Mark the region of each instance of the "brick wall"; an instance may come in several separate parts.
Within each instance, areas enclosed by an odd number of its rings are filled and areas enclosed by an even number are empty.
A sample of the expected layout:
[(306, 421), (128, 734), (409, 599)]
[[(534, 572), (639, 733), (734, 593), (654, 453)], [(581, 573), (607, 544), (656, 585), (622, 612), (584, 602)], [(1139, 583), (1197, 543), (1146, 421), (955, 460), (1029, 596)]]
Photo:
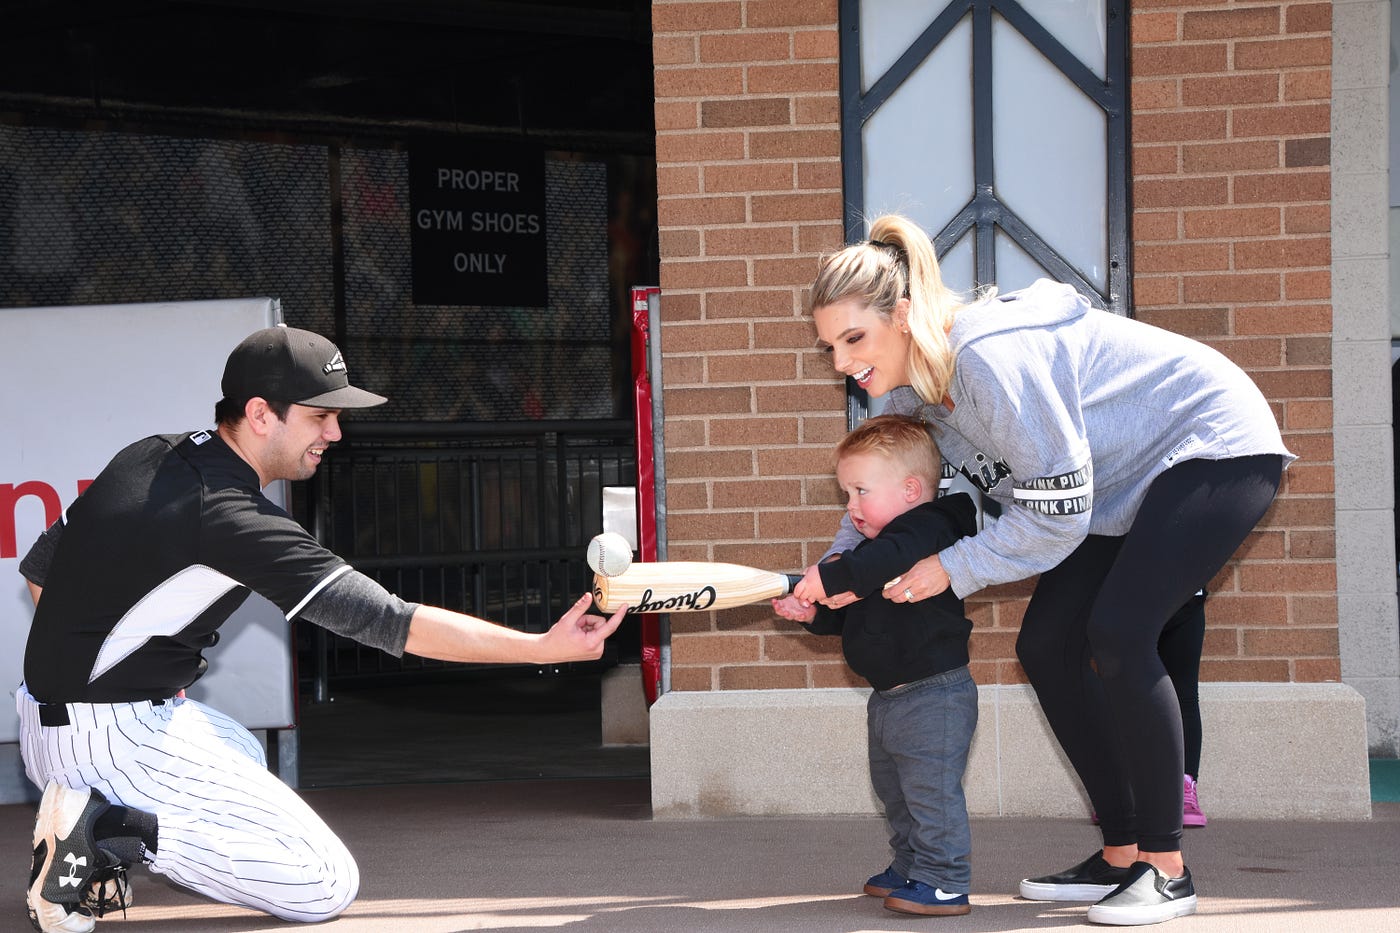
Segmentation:
[(1332, 450), (1330, 190), (1331, 3), (1257, 5), (1137, 0), (1131, 22), (1134, 301), (1138, 318), (1212, 344), (1247, 369), (1271, 401), (1289, 448), (1301, 457), (1287, 471), (1281, 496), (1261, 526), (1212, 585), (1202, 678), (1215, 680), (1306, 681), (1339, 680)]
[[(725, 560), (784, 570), (806, 567), (821, 554), (840, 516), (829, 451), (845, 429), (844, 390), (815, 340), (803, 299), (820, 255), (842, 245), (836, 0), (658, 0), (653, 4), (669, 558)], [(1218, 680), (1338, 680), (1331, 454), (1328, 116), (1330, 44), (1329, 4), (1251, 7), (1138, 0), (1132, 22), (1135, 296), (1140, 318), (1211, 343), (1248, 368), (1273, 402), (1291, 449), (1301, 455), (1274, 510), (1213, 587), (1203, 677)], [(681, 690), (808, 687), (861, 683), (844, 666), (836, 640), (810, 637), (763, 606), (672, 618), (672, 687)], [(1026, 580), (972, 597), (974, 674), (980, 683), (1022, 682), (1012, 646), (1032, 583)]]

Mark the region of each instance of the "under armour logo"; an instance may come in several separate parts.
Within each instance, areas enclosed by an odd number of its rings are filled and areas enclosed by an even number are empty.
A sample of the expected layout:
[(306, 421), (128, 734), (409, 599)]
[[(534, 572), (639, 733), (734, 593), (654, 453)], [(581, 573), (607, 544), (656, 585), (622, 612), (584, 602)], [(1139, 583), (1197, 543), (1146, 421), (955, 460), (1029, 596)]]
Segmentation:
[(65, 855), (64, 860), (69, 866), (69, 874), (58, 878), (60, 889), (70, 886), (79, 887), (84, 879), (77, 874), (80, 866), (86, 869), (87, 863), (86, 857), (79, 857), (70, 852)]
[(323, 373), (328, 374), (335, 372), (346, 372), (347, 368), (341, 353), (337, 352), (335, 356), (323, 368)]

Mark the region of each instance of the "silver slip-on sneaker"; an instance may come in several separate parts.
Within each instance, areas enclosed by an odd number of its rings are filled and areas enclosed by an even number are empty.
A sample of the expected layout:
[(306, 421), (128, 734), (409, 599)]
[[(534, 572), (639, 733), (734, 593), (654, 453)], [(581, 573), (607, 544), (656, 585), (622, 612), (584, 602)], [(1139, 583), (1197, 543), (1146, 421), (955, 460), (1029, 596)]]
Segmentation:
[(1197, 906), (1197, 898), (1189, 869), (1184, 869), (1181, 877), (1171, 878), (1149, 863), (1139, 861), (1130, 866), (1128, 879), (1114, 892), (1089, 908), (1087, 918), (1090, 922), (1114, 925), (1140, 925), (1153, 924), (1194, 913)]

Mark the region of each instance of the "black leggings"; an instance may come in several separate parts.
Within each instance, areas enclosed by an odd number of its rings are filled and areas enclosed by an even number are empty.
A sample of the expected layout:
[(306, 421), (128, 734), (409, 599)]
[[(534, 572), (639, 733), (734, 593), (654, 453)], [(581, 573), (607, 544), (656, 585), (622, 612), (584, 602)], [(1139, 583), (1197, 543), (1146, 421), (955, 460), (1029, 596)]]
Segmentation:
[(1054, 733), (1086, 789), (1097, 814), (1105, 845), (1137, 845), (1142, 851), (1167, 852), (1180, 850), (1184, 771), (1182, 723), (1176, 692), (1158, 653), (1158, 641), (1167, 620), (1223, 567), (1266, 511), (1278, 489), (1282, 468), (1281, 455), (1261, 455), (1223, 460), (1187, 460), (1166, 471), (1152, 483), (1126, 536), (1090, 536), (1058, 566), (1042, 574), (1026, 611), (1017, 643), (1018, 655)]

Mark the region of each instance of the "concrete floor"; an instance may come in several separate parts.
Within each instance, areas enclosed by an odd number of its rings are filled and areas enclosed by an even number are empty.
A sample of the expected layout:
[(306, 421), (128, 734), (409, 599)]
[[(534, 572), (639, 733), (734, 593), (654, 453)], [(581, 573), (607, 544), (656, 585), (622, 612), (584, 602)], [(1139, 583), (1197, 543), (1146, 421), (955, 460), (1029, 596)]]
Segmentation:
[[(974, 819), (973, 913), (964, 917), (922, 918), (896, 914), (857, 892), (866, 877), (884, 867), (888, 857), (881, 820), (868, 817), (780, 818), (686, 821), (652, 820), (646, 780), (573, 780), (353, 787), (308, 791), (305, 798), (344, 839), (361, 866), (361, 896), (342, 917), (314, 929), (344, 933), (555, 930), (582, 933), (863, 933), (867, 931), (1022, 931), (1087, 929), (1086, 905), (1030, 902), (1015, 896), (1019, 878), (1065, 867), (1093, 850), (1097, 833), (1087, 820)], [(1189, 833), (1184, 845), (1201, 900), (1198, 913), (1157, 928), (1184, 933), (1374, 933), (1400, 929), (1400, 804), (1381, 804), (1370, 822), (1215, 821)], [(126, 918), (101, 921), (98, 933), (135, 930), (171, 933), (272, 933), (304, 928), (239, 908), (209, 903), (138, 870), (135, 904)], [(0, 874), (12, 881), (0, 887), (0, 931), (24, 931), (23, 883), (29, 855), (21, 843), (0, 847)], [(21, 841), (32, 828), (33, 806), (0, 805), (0, 838)]]
[[(651, 818), (647, 748), (601, 748), (596, 677), (541, 678), (533, 675), (337, 692), (333, 703), (301, 708), (302, 782), (307, 800), (345, 840), (361, 865), (361, 896), (344, 916), (316, 928), (345, 933), (558, 930), (606, 933), (758, 931), (765, 933), (861, 933), (871, 931), (1018, 931), (1088, 928), (1084, 905), (1027, 902), (1015, 895), (1019, 878), (1067, 867), (1096, 847), (1097, 832), (1087, 819), (974, 819), (973, 913), (963, 918), (914, 918), (886, 911), (878, 900), (858, 894), (861, 882), (889, 861), (882, 820), (866, 816), (665, 821)], [(1211, 820), (1209, 827), (1187, 831), (1183, 845), (1201, 897), (1200, 912), (1162, 928), (1197, 933), (1369, 933), (1400, 928), (1400, 803), (1376, 803), (1372, 820), (1351, 822)], [(103, 920), (98, 932), (270, 933), (301, 928), (240, 908), (206, 902), (143, 870), (135, 871), (136, 903), (126, 918)], [(33, 804), (0, 805), (0, 868), (0, 933), (25, 930), (23, 896)]]

